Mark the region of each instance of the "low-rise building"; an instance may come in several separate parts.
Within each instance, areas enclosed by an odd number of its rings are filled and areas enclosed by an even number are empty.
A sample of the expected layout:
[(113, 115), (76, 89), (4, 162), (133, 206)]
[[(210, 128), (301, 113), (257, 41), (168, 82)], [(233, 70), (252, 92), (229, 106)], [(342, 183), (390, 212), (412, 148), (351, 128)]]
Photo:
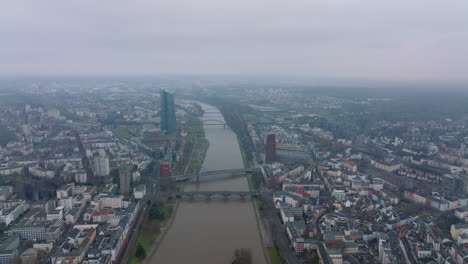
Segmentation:
[(133, 188), (133, 194), (135, 199), (142, 199), (146, 194), (146, 185), (144, 184), (140, 184)]
[(294, 216), (292, 212), (290, 207), (287, 207), (283, 206), (280, 208), (280, 212), (283, 222), (283, 223), (292, 222), (294, 221)]
[(25, 212), (26, 208), (26, 204), (24, 202), (19, 204), (15, 206), (5, 209), (1, 209), (0, 212), (0, 222), (4, 222), (6, 226), (8, 226), (14, 221), (19, 218), (19, 216), (23, 214)]

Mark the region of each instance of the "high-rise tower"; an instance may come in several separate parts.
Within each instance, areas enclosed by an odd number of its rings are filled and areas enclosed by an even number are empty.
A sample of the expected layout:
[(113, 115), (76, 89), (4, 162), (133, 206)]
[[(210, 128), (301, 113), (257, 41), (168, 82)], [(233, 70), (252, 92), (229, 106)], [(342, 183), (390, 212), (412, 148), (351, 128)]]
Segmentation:
[(275, 135), (273, 134), (271, 134), (267, 136), (266, 147), (266, 156), (265, 161), (268, 163), (274, 162), (276, 159), (276, 142)]
[(120, 192), (122, 194), (127, 194), (130, 192), (131, 184), (131, 164), (124, 164), (120, 166), (119, 171)]
[(164, 90), (161, 90), (160, 95), (160, 102), (161, 106), (160, 117), (161, 117), (160, 126), (161, 129), (169, 134), (172, 134), (176, 132), (176, 117), (175, 112), (174, 95)]

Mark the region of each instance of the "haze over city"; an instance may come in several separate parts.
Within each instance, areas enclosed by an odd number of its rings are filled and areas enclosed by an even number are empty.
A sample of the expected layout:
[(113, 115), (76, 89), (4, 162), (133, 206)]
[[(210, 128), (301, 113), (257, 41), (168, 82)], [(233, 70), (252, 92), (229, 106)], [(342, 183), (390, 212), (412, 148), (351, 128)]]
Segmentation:
[(3, 4), (0, 13), (0, 32), (3, 36), (0, 46), (0, 75), (131, 75), (186, 74), (210, 74), (282, 76), (293, 76), (332, 80), (413, 81), (438, 81), (454, 83), (466, 83), (468, 79), (468, 17), (466, 13), (468, 5), (467, 1), (407, 1), (403, 0), (387, 1), (311, 1), (307, 0), (287, 1), (218, 1), (210, 0), (188, 1), (183, 0), (167, 1), (45, 1), (8, 1)]

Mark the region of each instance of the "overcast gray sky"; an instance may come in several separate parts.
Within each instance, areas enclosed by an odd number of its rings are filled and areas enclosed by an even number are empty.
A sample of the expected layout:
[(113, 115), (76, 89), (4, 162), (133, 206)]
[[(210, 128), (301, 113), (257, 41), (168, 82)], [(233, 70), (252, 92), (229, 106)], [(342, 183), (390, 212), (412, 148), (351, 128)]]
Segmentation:
[(468, 1), (416, 0), (243, 0), (60, 0), (3, 1), (0, 8), (0, 74), (52, 75), (57, 74), (99, 75), (116, 74), (136, 75), (169, 74), (201, 74), (298, 75), (325, 78), (345, 78), (379, 80), (411, 80), (468, 81)]

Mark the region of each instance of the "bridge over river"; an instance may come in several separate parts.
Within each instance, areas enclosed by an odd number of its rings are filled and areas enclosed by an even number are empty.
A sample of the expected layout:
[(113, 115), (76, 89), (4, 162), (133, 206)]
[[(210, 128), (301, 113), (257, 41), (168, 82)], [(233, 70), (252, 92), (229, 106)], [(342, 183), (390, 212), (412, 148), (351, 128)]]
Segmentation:
[(217, 119), (203, 119), (201, 123), (199, 124), (192, 124), (188, 125), (189, 127), (210, 126), (223, 126), (226, 130), (227, 124), (225, 122)]
[(179, 199), (183, 198), (194, 199), (203, 199), (201, 198), (210, 199), (214, 199), (218, 198), (227, 199), (235, 199), (233, 198), (248, 199), (255, 198), (259, 196), (259, 193), (255, 192), (243, 191), (196, 191), (192, 192), (182, 192), (172, 193), (172, 195), (174, 195)]
[(192, 179), (196, 179), (198, 181), (203, 178), (216, 179), (220, 178), (236, 176), (240, 176), (245, 174), (252, 173), (259, 171), (259, 169), (257, 168), (245, 168), (241, 169), (237, 169), (217, 170), (213, 170), (200, 173), (199, 174), (185, 175), (169, 176), (169, 180), (170, 179), (177, 182), (183, 181), (187, 181)]

